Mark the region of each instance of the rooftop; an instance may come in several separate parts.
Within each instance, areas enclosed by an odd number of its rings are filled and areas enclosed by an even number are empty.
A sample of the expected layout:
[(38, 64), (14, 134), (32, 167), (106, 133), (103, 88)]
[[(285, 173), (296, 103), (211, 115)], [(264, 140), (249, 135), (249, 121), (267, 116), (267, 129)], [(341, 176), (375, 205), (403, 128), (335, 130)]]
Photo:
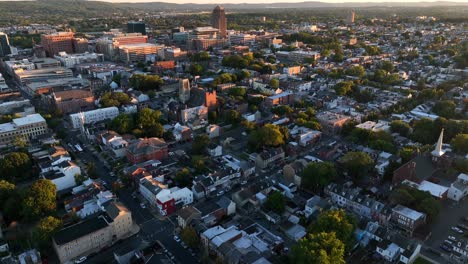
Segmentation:
[(399, 214), (409, 218), (415, 221), (425, 216), (424, 215), (424, 214), (415, 210), (409, 208), (401, 205), (397, 205), (397, 206), (393, 208), (393, 211), (398, 213)]
[(65, 228), (56, 233), (53, 238), (57, 245), (63, 245), (70, 242), (97, 231), (107, 227), (109, 224), (103, 215), (99, 215), (101, 216), (94, 217), (80, 222), (74, 225)]

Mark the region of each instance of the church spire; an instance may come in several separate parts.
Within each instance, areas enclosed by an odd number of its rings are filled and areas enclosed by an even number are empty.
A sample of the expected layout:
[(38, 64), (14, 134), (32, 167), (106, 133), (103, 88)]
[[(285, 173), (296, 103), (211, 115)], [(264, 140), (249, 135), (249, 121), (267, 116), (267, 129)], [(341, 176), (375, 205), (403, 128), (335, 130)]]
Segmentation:
[(443, 155), (445, 153), (442, 148), (443, 146), (443, 135), (444, 129), (442, 129), (435, 148), (432, 152), (432, 155), (435, 156), (439, 157)]

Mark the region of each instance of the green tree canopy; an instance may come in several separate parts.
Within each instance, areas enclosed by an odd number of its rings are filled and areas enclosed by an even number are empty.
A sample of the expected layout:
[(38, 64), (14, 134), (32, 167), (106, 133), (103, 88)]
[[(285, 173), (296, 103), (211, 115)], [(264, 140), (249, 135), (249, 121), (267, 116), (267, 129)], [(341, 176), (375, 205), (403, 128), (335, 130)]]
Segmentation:
[(59, 219), (52, 216), (48, 216), (40, 219), (35, 228), (33, 235), (35, 239), (39, 244), (40, 248), (46, 248), (50, 246), (50, 242), (51, 238), (62, 226), (62, 221)]
[(270, 87), (274, 88), (276, 88), (274, 89), (279, 88), (279, 84), (280, 84), (278, 79), (274, 78), (272, 79), (271, 79), (269, 83)]
[(161, 112), (158, 110), (153, 110), (149, 108), (145, 108), (141, 110), (140, 110), (137, 116), (137, 126), (142, 129), (148, 129), (153, 126), (160, 123), (161, 116)]
[(264, 147), (277, 147), (285, 143), (285, 138), (279, 126), (271, 124), (266, 124), (265, 126), (259, 127), (250, 134), (248, 142), (253, 149), (258, 150)]
[(191, 175), (189, 170), (187, 169), (189, 168), (184, 168), (179, 171), (176, 172), (175, 177), (174, 179), (178, 186), (182, 188), (190, 185), (191, 181)]
[(319, 191), (323, 187), (327, 185), (336, 178), (337, 174), (334, 164), (330, 162), (314, 162), (308, 164), (304, 169), (301, 174), (301, 179), (302, 177), (301, 184), (307, 189), (313, 191)]
[(332, 210), (326, 211), (322, 213), (314, 224), (309, 228), (313, 233), (330, 232), (336, 233), (336, 237), (343, 242), (346, 246), (347, 250), (351, 249), (354, 244), (355, 240), (354, 235), (354, 231), (356, 227), (356, 220), (352, 216), (348, 214), (342, 209)]
[(163, 79), (162, 79), (157, 75), (156, 75), (155, 75), (133, 74), (129, 80), (130, 85), (136, 89), (139, 90), (144, 91), (155, 90), (159, 90), (160, 88), (164, 83)]
[(195, 154), (204, 154), (206, 153), (206, 149), (210, 141), (208, 135), (204, 134), (200, 135), (196, 135), (192, 143), (192, 153)]
[(434, 107), (432, 109), (434, 113), (445, 118), (451, 118), (455, 116), (455, 114), (456, 104), (451, 100), (442, 100), (444, 101), (439, 101), (435, 103)]
[(464, 154), (468, 153), (468, 134), (457, 134), (459, 135), (455, 136), (451, 142), (451, 144), (455, 152), (462, 154)]
[(202, 65), (197, 63), (193, 64), (192, 64), (190, 68), (190, 73), (193, 75), (201, 75), (203, 73), (204, 69)]
[(5, 180), (0, 180), (0, 205), (3, 209), (5, 203), (9, 198), (16, 190), (16, 186), (13, 184)]
[(366, 153), (362, 152), (349, 152), (339, 159), (339, 161), (343, 166), (347, 172), (349, 176), (354, 177), (352, 178), (358, 179), (363, 177), (367, 175), (372, 168), (374, 164), (374, 162), (370, 156)]
[(129, 133), (135, 128), (135, 124), (134, 119), (132, 115), (124, 114), (119, 114), (118, 116), (109, 122), (109, 128), (119, 133), (120, 134), (125, 134)]
[(352, 66), (349, 68), (345, 70), (345, 74), (352, 76), (360, 77), (361, 78), (365, 76), (365, 68), (363, 66), (359, 65), (357, 66)]
[(122, 92), (107, 92), (101, 97), (100, 102), (103, 107), (109, 107), (114, 106), (118, 107), (122, 105), (125, 105), (130, 103), (130, 99), (128, 95)]
[(238, 124), (241, 120), (241, 114), (237, 111), (232, 109), (225, 112), (225, 121), (229, 124)]
[(273, 191), (267, 198), (267, 199), (264, 204), (265, 209), (270, 210), (276, 213), (281, 215), (284, 212), (285, 208), (285, 197), (278, 191)]
[(390, 126), (391, 132), (400, 134), (402, 136), (407, 137), (409, 134), (411, 129), (410, 125), (405, 122), (404, 122), (401, 120), (395, 120), (390, 123)]
[(352, 92), (353, 91), (353, 87), (354, 85), (352, 81), (344, 81), (335, 85), (334, 88), (337, 94), (341, 96), (346, 95)]
[(199, 238), (194, 228), (190, 226), (183, 228), (180, 233), (181, 237), (181, 238), (185, 243), (185, 244), (191, 248), (198, 248), (200, 244), (199, 243)]
[(56, 207), (56, 187), (50, 180), (40, 179), (32, 184), (31, 187), (23, 201), (23, 214), (27, 217), (31, 218), (42, 216), (55, 211)]
[(26, 153), (20, 152), (11, 152), (13, 153), (6, 154), (3, 159), (0, 159), (0, 171), (2, 172), (0, 177), (4, 179), (13, 179), (18, 180), (18, 179), (30, 176), (32, 168), (32, 163), (29, 157)]
[(337, 238), (335, 232), (320, 232), (322, 233), (310, 234), (302, 239), (291, 248), (291, 263), (298, 264), (345, 264), (344, 255), (345, 250), (344, 244), (341, 240)]

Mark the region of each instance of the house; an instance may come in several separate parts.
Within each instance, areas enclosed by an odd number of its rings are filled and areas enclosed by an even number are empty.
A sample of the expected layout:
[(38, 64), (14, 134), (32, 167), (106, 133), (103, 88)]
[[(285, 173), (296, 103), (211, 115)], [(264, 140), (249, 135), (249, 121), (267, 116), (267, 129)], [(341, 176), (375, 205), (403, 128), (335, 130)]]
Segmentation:
[(57, 192), (69, 189), (76, 186), (75, 175), (81, 175), (81, 171), (80, 167), (70, 160), (66, 160), (52, 166), (52, 170), (42, 174), (42, 177), (51, 181), (56, 186)]
[(53, 247), (61, 263), (67, 262), (84, 255), (99, 251), (132, 234), (136, 231), (134, 228), (131, 213), (124, 205), (118, 202), (112, 202), (105, 206), (105, 212), (83, 220), (73, 225), (65, 227), (56, 233), (52, 238)]
[(192, 132), (190, 128), (186, 126), (180, 125), (178, 122), (174, 127), (173, 131), (172, 132), (174, 137), (177, 142), (182, 141), (188, 141), (192, 139)]
[(287, 91), (289, 92), (284, 92), (276, 94), (273, 95), (266, 98), (265, 101), (266, 105), (272, 107), (272, 106), (281, 105), (290, 105), (294, 103), (295, 99), (295, 94), (291, 92)]
[(408, 235), (411, 236), (416, 228), (426, 223), (426, 214), (417, 211), (406, 207), (401, 205), (397, 205), (392, 209), (391, 222), (393, 223)]
[(262, 169), (266, 168), (269, 164), (275, 162), (279, 160), (284, 159), (285, 155), (284, 150), (280, 147), (276, 148), (274, 148), (269, 150), (265, 150), (258, 154), (256, 158), (256, 166), (261, 169)]
[(223, 149), (221, 145), (219, 145), (212, 143), (214, 144), (211, 144), (207, 147), (208, 153), (211, 157), (218, 157), (222, 155), (223, 154), (222, 149)]
[(313, 215), (318, 215), (325, 210), (331, 207), (330, 203), (326, 200), (322, 198), (316, 195), (306, 201), (306, 203), (303, 213), (304, 211), (304, 217), (309, 218)]
[(305, 159), (298, 159), (288, 164), (283, 167), (283, 175), (286, 181), (293, 183), (297, 186), (300, 187), (301, 183), (301, 176), (300, 176), (303, 170), (304, 170), (308, 163)]
[(322, 125), (323, 131), (327, 131), (332, 133), (336, 133), (339, 132), (344, 124), (351, 119), (349, 116), (344, 115), (327, 111), (324, 112), (318, 113), (317, 113), (316, 117), (320, 124)]
[(219, 222), (223, 217), (228, 216), (235, 214), (236, 210), (236, 204), (228, 198), (223, 196), (217, 201), (213, 203), (204, 203), (195, 205), (194, 207), (200, 214), (200, 220), (207, 226), (212, 226)]
[(152, 138), (141, 138), (136, 141), (132, 143), (127, 147), (126, 154), (128, 160), (133, 163), (139, 163), (150, 160), (161, 160), (167, 157), (168, 153), (168, 146), (164, 140), (154, 137)]
[(448, 194), (447, 195), (449, 199), (459, 202), (462, 199), (468, 195), (468, 175), (463, 173), (462, 173), (458, 175), (457, 179), (453, 182), (448, 190)]
[(192, 220), (201, 218), (200, 211), (198, 211), (195, 207), (191, 206), (186, 206), (177, 212), (177, 222), (179, 227), (184, 228), (191, 224)]

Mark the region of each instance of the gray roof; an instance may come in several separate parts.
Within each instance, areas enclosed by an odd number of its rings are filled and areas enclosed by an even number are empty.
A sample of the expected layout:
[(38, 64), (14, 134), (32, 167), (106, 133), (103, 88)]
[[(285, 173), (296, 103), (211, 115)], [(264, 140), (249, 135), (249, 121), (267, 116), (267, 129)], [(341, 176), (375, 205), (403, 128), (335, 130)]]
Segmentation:
[(62, 245), (70, 242), (97, 231), (102, 229), (110, 225), (103, 215), (99, 216), (93, 217), (80, 222), (74, 225), (65, 228), (56, 233), (53, 238), (57, 245)]

